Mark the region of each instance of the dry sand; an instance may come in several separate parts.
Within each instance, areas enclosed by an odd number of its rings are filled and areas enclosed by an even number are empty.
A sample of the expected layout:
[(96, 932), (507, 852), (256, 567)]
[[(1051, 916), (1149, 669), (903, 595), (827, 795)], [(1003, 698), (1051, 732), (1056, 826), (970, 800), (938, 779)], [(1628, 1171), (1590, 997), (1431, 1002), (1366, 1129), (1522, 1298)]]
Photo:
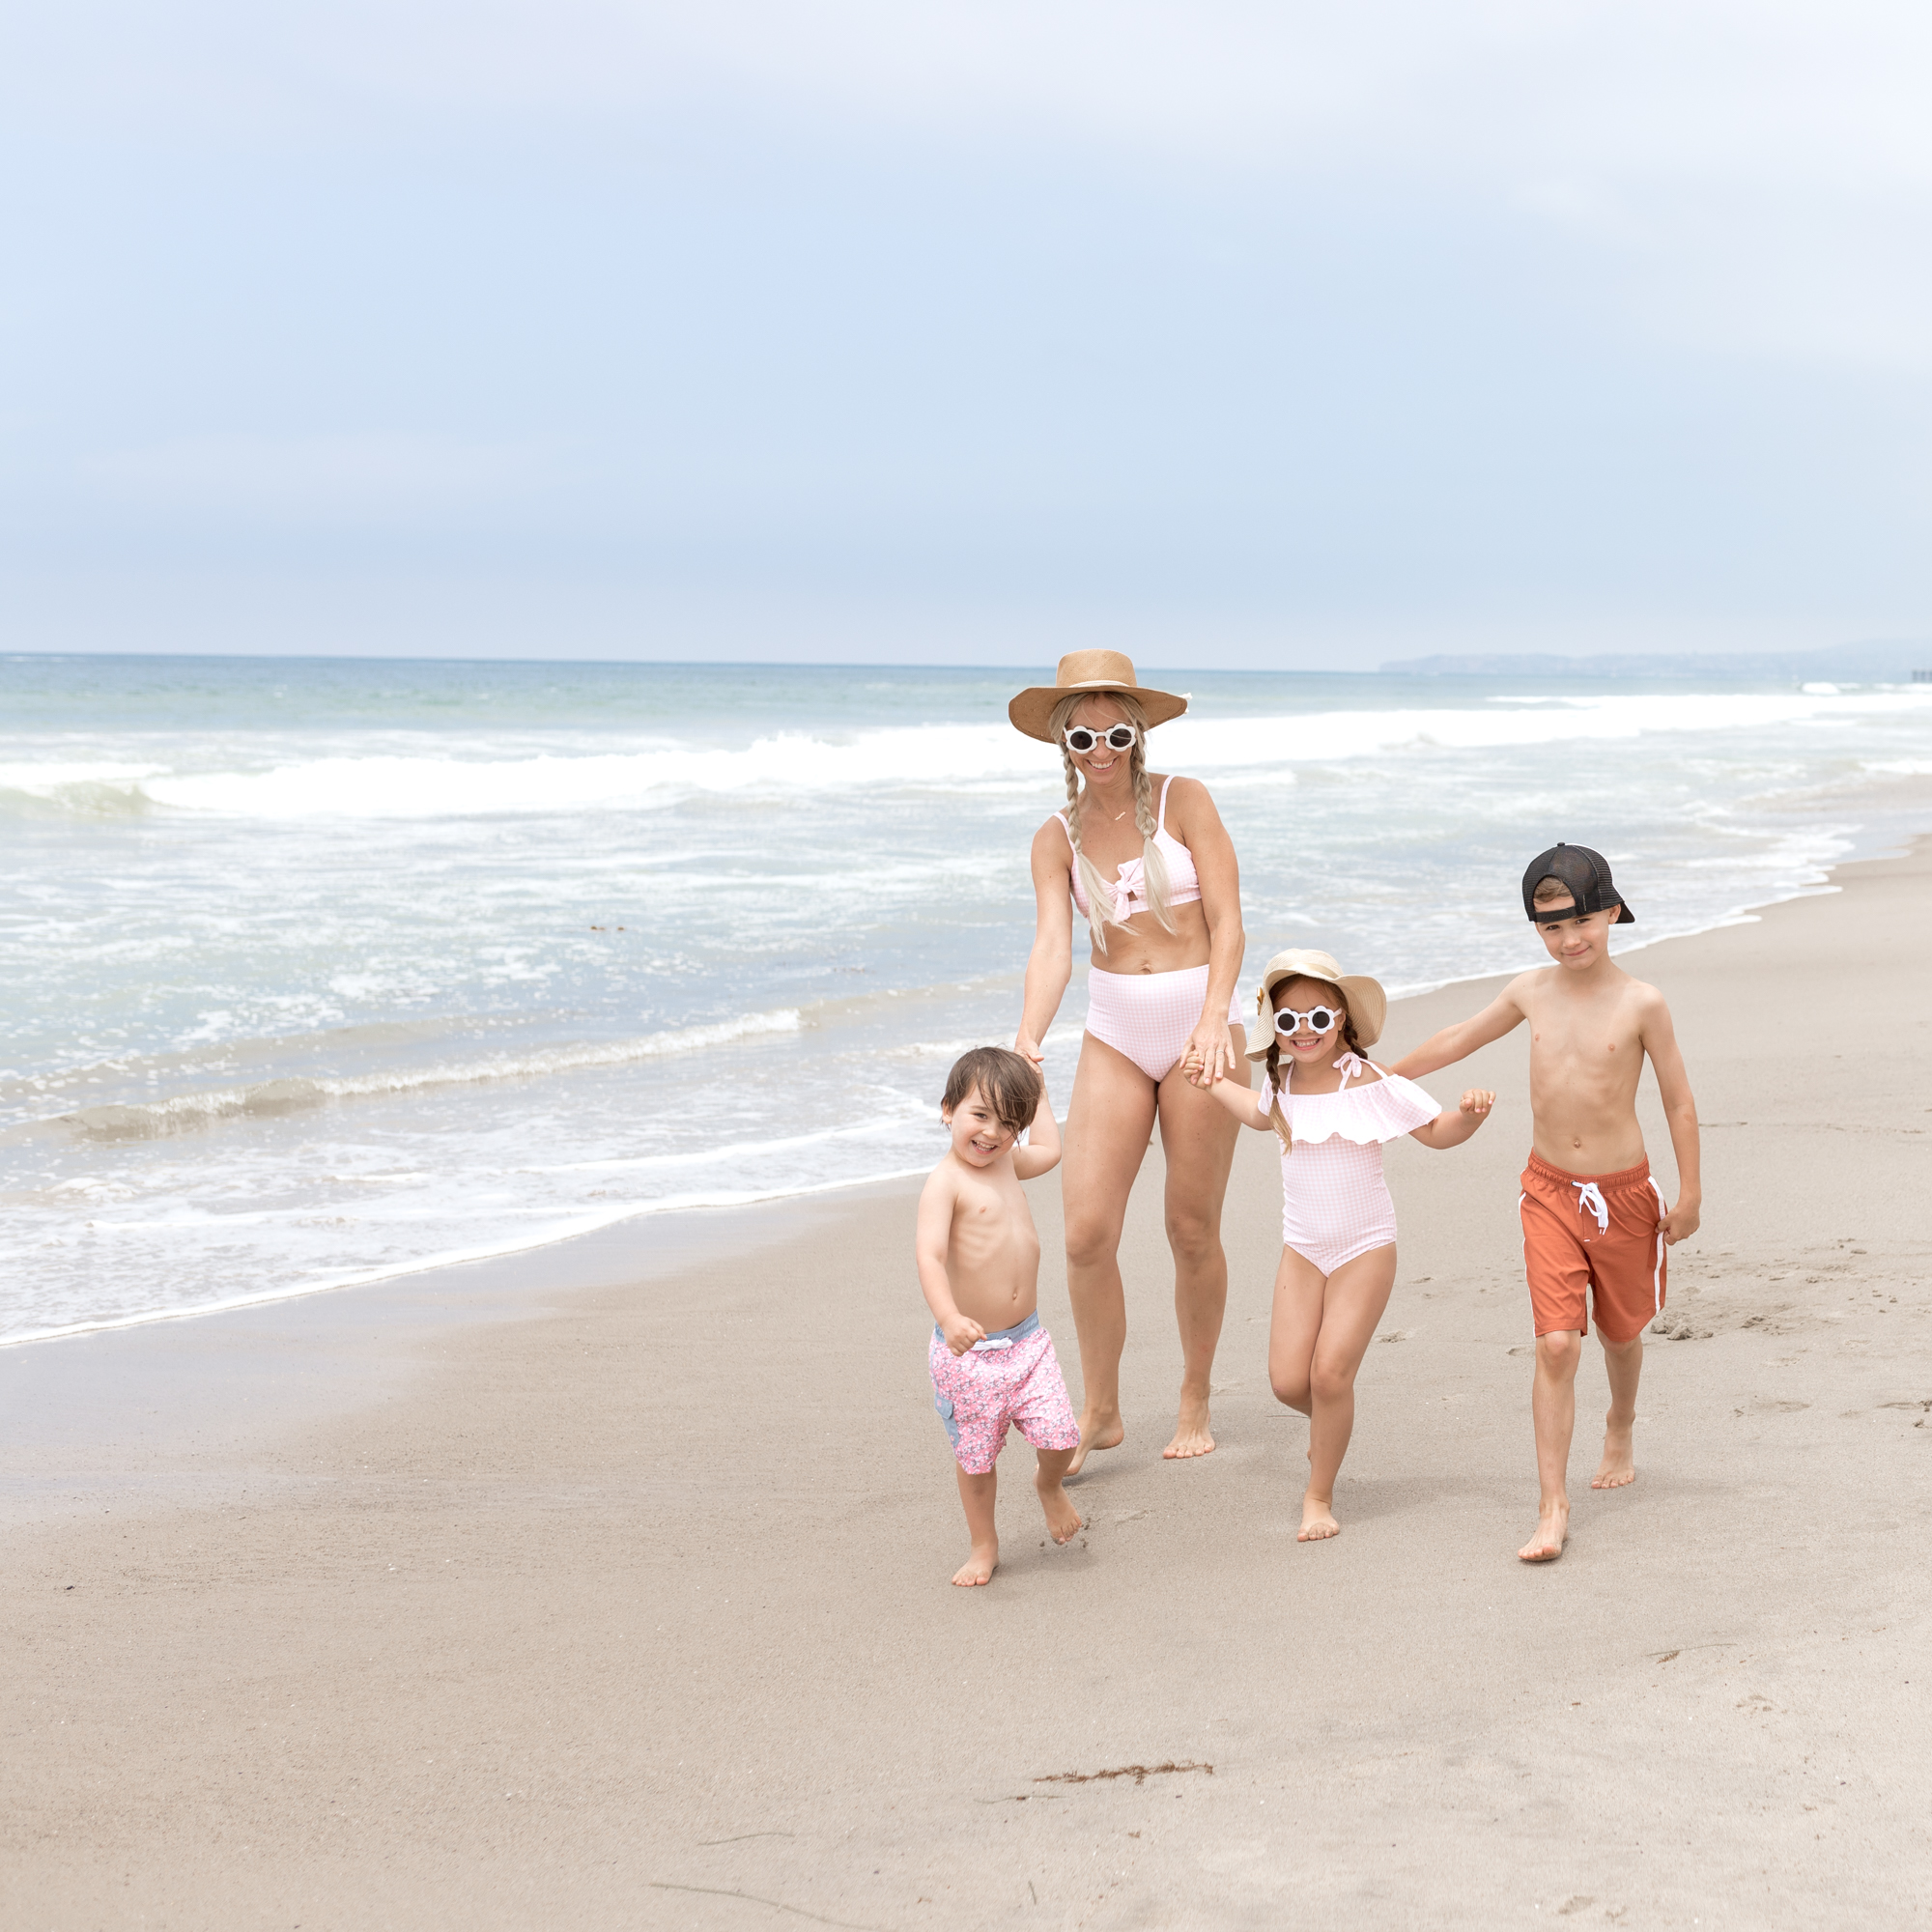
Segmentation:
[[(1403, 1143), (1389, 1161), (1404, 1228), (1402, 1281), (1367, 1364), (1334, 1543), (1294, 1543), (1306, 1425), (1271, 1401), (1263, 1359), (1279, 1187), (1263, 1137), (1245, 1136), (1227, 1216), (1235, 1283), (1218, 1368), (1215, 1456), (1161, 1463), (1179, 1368), (1152, 1155), (1129, 1223), (1128, 1440), (1075, 1488), (1092, 1527), (1066, 1551), (1044, 1547), (1021, 1444), (1005, 1458), (1005, 1564), (989, 1590), (947, 1587), (965, 1542), (944, 1437), (930, 1410), (907, 1187), (742, 1216), (685, 1238), (648, 1221), (590, 1245), (259, 1311), (8, 1351), (0, 1360), (8, 1541), (0, 1918), (11, 1927), (977, 1926), (1911, 1925), (1932, 1917), (1932, 1617), (1923, 1581), (1932, 1447), (1927, 1129), (1932, 1126), (1932, 846), (1911, 857), (1843, 868), (1837, 891), (1631, 960), (1671, 997), (1706, 1123), (1705, 1228), (1673, 1257), (1672, 1326), (1648, 1354), (1634, 1489), (1592, 1495), (1604, 1374), (1593, 1345), (1580, 1380), (1570, 1553), (1542, 1570), (1513, 1560), (1533, 1518), (1527, 1306), (1518, 1265), (1514, 1178), (1528, 1141), (1520, 1038), (1470, 1065), (1505, 1097), (1471, 1147), (1440, 1156)], [(1397, 1008), (1390, 1054), (1487, 995), (1466, 984)], [(1063, 1281), (1049, 1259), (1042, 1309), (1075, 1362)], [(1057, 1175), (1032, 1188), (1050, 1258), (1060, 1232)], [(1669, 1146), (1652, 1106), (1646, 1129), (1666, 1184)]]

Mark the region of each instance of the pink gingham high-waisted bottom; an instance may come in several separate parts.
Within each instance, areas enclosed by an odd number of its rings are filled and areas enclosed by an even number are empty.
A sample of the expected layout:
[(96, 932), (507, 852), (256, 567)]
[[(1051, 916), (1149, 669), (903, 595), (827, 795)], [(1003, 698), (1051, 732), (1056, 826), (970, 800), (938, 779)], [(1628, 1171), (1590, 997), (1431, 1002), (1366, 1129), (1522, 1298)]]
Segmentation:
[[(1131, 1060), (1156, 1086), (1177, 1065), (1202, 1015), (1210, 968), (1206, 965), (1156, 974), (1118, 974), (1093, 968), (1088, 978), (1089, 1007), (1085, 1032)], [(1231, 998), (1228, 1018), (1232, 1027), (1245, 1024), (1236, 999)]]

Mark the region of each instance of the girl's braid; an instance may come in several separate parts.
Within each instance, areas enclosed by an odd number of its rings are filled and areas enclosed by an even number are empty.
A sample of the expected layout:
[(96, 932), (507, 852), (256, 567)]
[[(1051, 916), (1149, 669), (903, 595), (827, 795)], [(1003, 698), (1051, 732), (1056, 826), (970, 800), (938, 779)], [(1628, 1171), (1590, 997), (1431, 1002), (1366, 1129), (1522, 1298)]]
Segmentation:
[(1278, 1034), (1273, 1033), (1266, 1053), (1265, 1065), (1271, 1091), (1272, 1103), (1268, 1119), (1282, 1144), (1284, 1154), (1292, 1153), (1293, 1145), (1292, 1133), (1282, 1103), (1282, 1089), (1279, 1064), (1280, 1050)]

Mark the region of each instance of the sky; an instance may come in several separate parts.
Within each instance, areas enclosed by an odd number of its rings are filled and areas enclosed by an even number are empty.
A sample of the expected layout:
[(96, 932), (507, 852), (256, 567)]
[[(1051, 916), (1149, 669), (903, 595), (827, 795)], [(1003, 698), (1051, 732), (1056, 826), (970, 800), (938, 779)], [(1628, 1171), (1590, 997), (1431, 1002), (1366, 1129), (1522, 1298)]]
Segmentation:
[(0, 648), (1017, 664), (1108, 643), (1156, 665), (1359, 668), (1434, 651), (1779, 650), (1932, 631), (1932, 12), (1871, 0), (1430, 1), (1155, 0), (281, 0), (0, 2)]

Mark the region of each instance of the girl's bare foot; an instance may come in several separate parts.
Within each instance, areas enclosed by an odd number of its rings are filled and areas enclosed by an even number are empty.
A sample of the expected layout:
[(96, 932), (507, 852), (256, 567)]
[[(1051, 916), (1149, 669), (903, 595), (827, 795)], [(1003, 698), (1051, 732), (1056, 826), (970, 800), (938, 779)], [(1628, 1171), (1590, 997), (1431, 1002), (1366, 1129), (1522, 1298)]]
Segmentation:
[(1326, 1540), (1339, 1534), (1340, 1524), (1333, 1516), (1331, 1499), (1317, 1497), (1312, 1492), (1304, 1496), (1302, 1523), (1296, 1540), (1303, 1542)]
[(1520, 1559), (1526, 1562), (1544, 1562), (1553, 1560), (1561, 1555), (1567, 1539), (1568, 1504), (1566, 1500), (1544, 1506), (1540, 1512), (1536, 1533), (1519, 1551)]
[(1618, 1425), (1613, 1421), (1607, 1421), (1602, 1463), (1592, 1481), (1592, 1489), (1599, 1490), (1627, 1486), (1634, 1481), (1633, 1424)]
[(968, 1560), (955, 1573), (951, 1580), (954, 1586), (969, 1587), (988, 1584), (997, 1566), (998, 1558), (998, 1545), (996, 1541), (986, 1545), (975, 1544)]
[(1192, 1398), (1182, 1395), (1175, 1435), (1162, 1453), (1164, 1458), (1170, 1460), (1194, 1458), (1211, 1454), (1217, 1445), (1210, 1432), (1208, 1403), (1206, 1397)]
[(1068, 1478), (1080, 1472), (1088, 1456), (1092, 1453), (1121, 1445), (1124, 1435), (1123, 1421), (1117, 1410), (1103, 1415), (1082, 1415), (1079, 1425), (1081, 1440), (1066, 1473)]
[(1083, 1521), (1075, 1506), (1065, 1492), (1059, 1478), (1049, 1478), (1042, 1474), (1036, 1474), (1036, 1488), (1040, 1499), (1049, 1531), (1056, 1544), (1065, 1545), (1083, 1527)]

